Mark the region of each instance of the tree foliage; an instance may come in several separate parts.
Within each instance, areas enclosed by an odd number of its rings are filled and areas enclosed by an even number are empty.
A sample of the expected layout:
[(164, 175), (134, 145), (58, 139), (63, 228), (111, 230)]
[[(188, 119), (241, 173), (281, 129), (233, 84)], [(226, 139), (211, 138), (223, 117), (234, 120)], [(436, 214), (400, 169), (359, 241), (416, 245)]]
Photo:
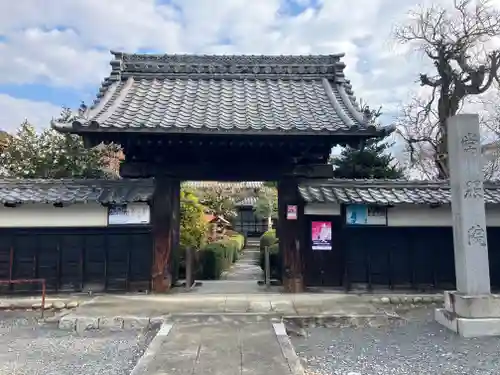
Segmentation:
[[(395, 34), (396, 38), (399, 42), (413, 46), (432, 63), (434, 70), (433, 74), (420, 73), (419, 78), (420, 83), (430, 94), (424, 98), (418, 97), (406, 106), (400, 122), (400, 134), (405, 140), (412, 165), (430, 159), (435, 169), (437, 178), (449, 178), (447, 139), (447, 119), (459, 112), (465, 100), (485, 93), (498, 79), (497, 75), (500, 62), (500, 50), (488, 48), (488, 43), (500, 34), (500, 14), (490, 0), (454, 0), (451, 9), (436, 5), (427, 8), (421, 7), (410, 14), (409, 21), (397, 28)], [(430, 165), (424, 165), (422, 169), (428, 169)]]
[(0, 131), (0, 152), (8, 145), (11, 139), (11, 138), (10, 134), (4, 131)]
[(339, 157), (333, 158), (332, 163), (335, 166), (334, 173), (335, 178), (344, 178), (365, 179), (369, 178), (382, 179), (393, 179), (402, 178), (404, 175), (403, 169), (397, 163), (388, 150), (393, 144), (375, 139), (367, 141), (365, 144), (358, 148), (348, 146), (343, 149)]
[(235, 203), (245, 197), (251, 189), (242, 187), (237, 184), (225, 183), (221, 184), (217, 183), (207, 185), (203, 188), (199, 188), (197, 192), (203, 205), (206, 206), (209, 212), (217, 216), (221, 216), (228, 220), (234, 219), (237, 215)]
[(205, 207), (200, 203), (198, 198), (192, 190), (184, 188), (182, 188), (180, 198), (180, 244), (183, 248), (200, 249), (205, 244), (207, 232), (207, 225), (204, 216)]
[(257, 200), (254, 207), (254, 211), (256, 215), (256, 217), (262, 220), (264, 219), (268, 219), (268, 230), (272, 229), (272, 219), (277, 218), (278, 214), (278, 193), (276, 188), (264, 187), (258, 193)]
[(116, 177), (106, 170), (106, 158), (110, 158), (120, 150), (119, 146), (113, 144), (109, 145), (103, 145), (93, 148), (85, 148), (81, 137), (75, 135), (61, 134), (52, 129), (47, 129), (39, 133), (32, 125), (25, 121), (20, 126), (16, 133), (12, 135), (0, 154), (0, 162), (2, 166), (1, 174), (5, 177), (20, 178), (111, 178)]
[[(363, 179), (367, 178), (390, 179), (402, 178), (404, 174), (402, 169), (391, 154), (390, 149), (394, 144), (383, 140), (374, 138), (366, 141), (356, 147), (352, 146), (346, 146), (338, 157), (332, 158), (331, 162), (334, 167), (334, 176), (337, 178), (346, 178)], [(366, 117), (369, 118), (372, 124), (377, 124), (378, 120), (382, 114), (382, 108), (372, 109), (365, 102), (361, 101), (361, 108)]]

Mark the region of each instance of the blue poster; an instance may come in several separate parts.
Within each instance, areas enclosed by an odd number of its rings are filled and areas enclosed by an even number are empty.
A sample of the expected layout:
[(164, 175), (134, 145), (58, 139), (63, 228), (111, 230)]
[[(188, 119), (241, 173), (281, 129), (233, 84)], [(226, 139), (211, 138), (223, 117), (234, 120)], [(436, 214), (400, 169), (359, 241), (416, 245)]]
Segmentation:
[(346, 208), (346, 220), (347, 224), (356, 225), (363, 225), (368, 223), (368, 206), (361, 204), (356, 204), (352, 205), (348, 205)]

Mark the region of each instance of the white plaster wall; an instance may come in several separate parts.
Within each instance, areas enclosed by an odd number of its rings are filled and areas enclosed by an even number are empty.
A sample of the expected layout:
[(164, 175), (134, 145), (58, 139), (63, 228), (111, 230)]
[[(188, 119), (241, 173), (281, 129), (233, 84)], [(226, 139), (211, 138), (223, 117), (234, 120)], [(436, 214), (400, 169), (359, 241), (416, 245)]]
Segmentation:
[(340, 205), (336, 204), (311, 203), (310, 204), (306, 204), (304, 211), (305, 215), (340, 215), (341, 213)]
[[(449, 205), (436, 208), (431, 208), (427, 206), (409, 205), (401, 205), (388, 209), (388, 226), (419, 226), (423, 227), (434, 226), (452, 226), (452, 221), (451, 208)], [(500, 208), (497, 204), (496, 206), (486, 206), (486, 218), (487, 226), (496, 227), (500, 227)]]
[(34, 227), (103, 227), (107, 226), (107, 208), (95, 203), (87, 204), (74, 204), (64, 207), (59, 208), (55, 207), (51, 204), (25, 204), (12, 208), (0, 206), (0, 228), (13, 227), (21, 228)]
[[(452, 225), (451, 206), (442, 206), (435, 208), (431, 208), (427, 205), (398, 205), (388, 209), (388, 226), (398, 226), (402, 227), (406, 226), (419, 227), (448, 226)], [(340, 215), (340, 205), (328, 204), (321, 204), (315, 203), (306, 205), (305, 210), (305, 215)], [(487, 226), (496, 227), (500, 227), (500, 206), (486, 206), (486, 216)]]

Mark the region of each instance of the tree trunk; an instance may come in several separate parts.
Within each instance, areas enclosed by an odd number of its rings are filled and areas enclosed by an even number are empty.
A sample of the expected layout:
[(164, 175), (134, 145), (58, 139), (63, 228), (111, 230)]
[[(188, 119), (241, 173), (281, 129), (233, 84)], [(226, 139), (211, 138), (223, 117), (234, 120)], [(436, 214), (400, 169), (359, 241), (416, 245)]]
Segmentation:
[(449, 167), (447, 139), (448, 135), (447, 124), (448, 119), (458, 113), (460, 104), (465, 96), (465, 90), (463, 93), (456, 88), (451, 90), (451, 77), (442, 77), (443, 84), (440, 91), (440, 95), (438, 103), (438, 113), (439, 129), (440, 133), (437, 140), (436, 147), (435, 164), (438, 170), (438, 179), (449, 179)]

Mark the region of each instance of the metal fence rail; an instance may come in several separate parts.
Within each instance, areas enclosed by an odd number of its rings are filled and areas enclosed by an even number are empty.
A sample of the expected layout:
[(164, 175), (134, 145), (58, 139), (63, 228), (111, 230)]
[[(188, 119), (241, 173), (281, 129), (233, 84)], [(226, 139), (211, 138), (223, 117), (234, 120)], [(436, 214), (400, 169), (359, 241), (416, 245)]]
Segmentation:
[(10, 249), (9, 270), (9, 280), (0, 280), (0, 285), (5, 285), (28, 284), (35, 284), (40, 283), (42, 287), (41, 313), (42, 319), (44, 316), (45, 305), (46, 295), (46, 280), (42, 278), (22, 279), (13, 279), (13, 277), (14, 250), (12, 246)]
[(42, 287), (42, 294), (41, 309), (41, 313), (42, 319), (44, 316), (45, 305), (46, 295), (46, 280), (44, 279), (15, 279), (13, 280), (0, 280), (0, 284), (14, 285), (15, 284), (24, 284), (41, 283)]

